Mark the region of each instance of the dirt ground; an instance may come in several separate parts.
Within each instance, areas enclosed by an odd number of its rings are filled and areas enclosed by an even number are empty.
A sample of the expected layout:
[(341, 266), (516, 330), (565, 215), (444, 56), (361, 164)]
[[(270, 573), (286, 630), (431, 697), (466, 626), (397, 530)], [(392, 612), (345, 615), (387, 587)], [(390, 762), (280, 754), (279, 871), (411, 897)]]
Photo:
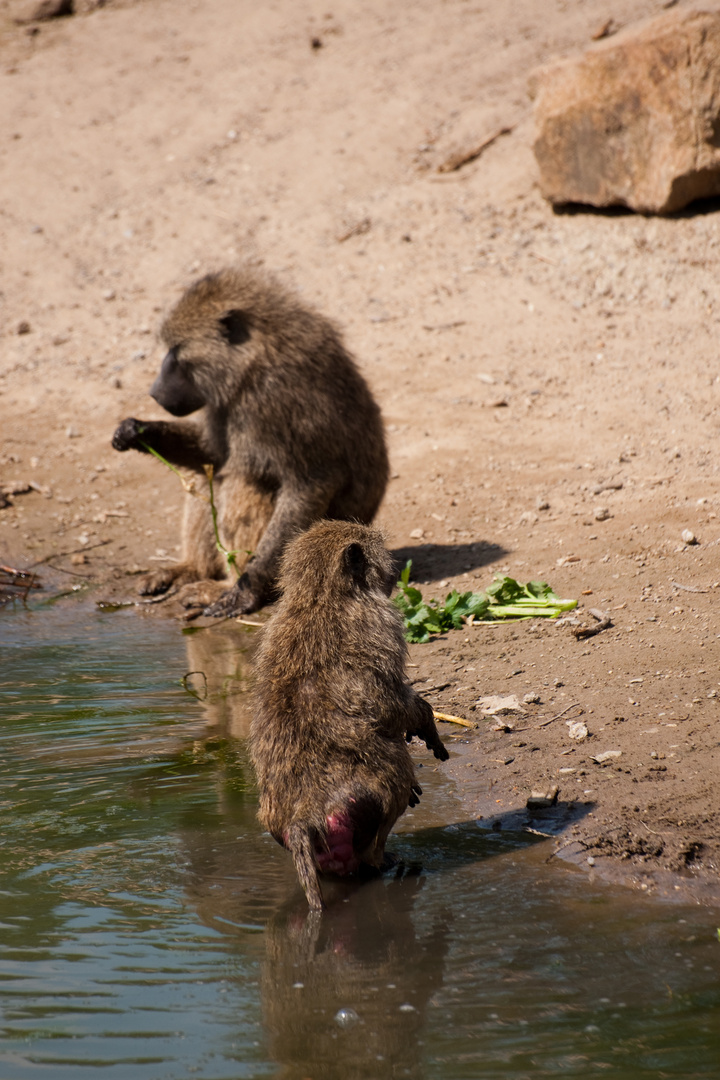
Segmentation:
[[(411, 649), (412, 677), (437, 709), (479, 721), (475, 731), (441, 725), (458, 752), (447, 766), (463, 794), (465, 812), (493, 827), (528, 827), (555, 835), (559, 857), (652, 894), (720, 900), (720, 786), (718, 776), (720, 525), (716, 445), (720, 421), (720, 235), (718, 205), (699, 205), (667, 220), (581, 210), (555, 214), (538, 193), (527, 75), (540, 62), (581, 51), (610, 16), (621, 26), (662, 12), (660, 0), (507, 0), (502, 5), (459, 0), (267, 0), (89, 2), (72, 17), (18, 25), (32, 4), (0, 0), (0, 417), (0, 487), (35, 485), (0, 510), (0, 559), (9, 566), (37, 568), (47, 588), (99, 582), (93, 596), (132, 596), (135, 573), (178, 555), (181, 491), (177, 480), (151, 459), (111, 451), (110, 436), (121, 417), (162, 415), (146, 393), (162, 356), (156, 335), (162, 313), (198, 274), (243, 258), (261, 262), (340, 324), (385, 413), (394, 474), (378, 520), (400, 558), (413, 557), (415, 579), (429, 595), (489, 584), (496, 572), (549, 581), (562, 596), (579, 598), (579, 621), (591, 623), (590, 606), (610, 614), (613, 626), (583, 642), (566, 622), (469, 627)], [(478, 698), (515, 693), (524, 712), (482, 720)], [(504, 128), (511, 128), (458, 171), (439, 172), (444, 161)], [(527, 798), (558, 787), (555, 806), (528, 810)], [(575, 719), (587, 725), (586, 739), (570, 738)]]

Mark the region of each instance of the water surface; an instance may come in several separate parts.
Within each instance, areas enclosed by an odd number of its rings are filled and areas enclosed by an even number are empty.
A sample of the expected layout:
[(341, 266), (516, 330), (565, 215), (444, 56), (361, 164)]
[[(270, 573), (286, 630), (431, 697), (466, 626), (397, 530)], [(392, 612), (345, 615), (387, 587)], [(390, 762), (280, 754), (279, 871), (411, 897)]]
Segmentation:
[(131, 1080), (280, 1076), (300, 1080), (402, 1077), (462, 1078), (711, 1077), (720, 1077), (720, 950), (716, 911), (658, 903), (609, 886), (589, 885), (584, 875), (548, 859), (549, 849), (524, 837), (485, 832), (463, 819), (456, 791), (428, 755), (418, 755), (425, 794), (420, 808), (404, 817), (389, 847), (404, 860), (405, 873), (361, 885), (336, 883), (327, 890), (331, 910), (320, 920), (310, 920), (287, 854), (260, 830), (255, 819), (255, 793), (245, 751), (245, 695), (253, 632), (232, 627), (183, 637), (176, 625), (126, 612), (99, 613), (83, 602), (0, 615), (0, 1078), (110, 1077)]

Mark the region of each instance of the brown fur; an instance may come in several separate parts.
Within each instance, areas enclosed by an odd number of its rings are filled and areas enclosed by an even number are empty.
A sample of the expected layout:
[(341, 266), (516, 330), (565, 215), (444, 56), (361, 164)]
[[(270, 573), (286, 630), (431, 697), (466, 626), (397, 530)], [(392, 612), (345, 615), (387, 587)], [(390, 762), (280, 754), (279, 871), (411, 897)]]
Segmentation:
[(259, 817), (262, 824), (291, 851), (311, 909), (323, 907), (314, 849), (327, 836), (327, 816), (345, 811), (353, 818), (355, 850), (361, 861), (374, 867), (382, 866), (385, 841), (396, 820), (420, 793), (406, 741), (417, 733), (443, 761), (448, 756), (435, 726), (431, 708), (404, 679), (407, 651), (401, 619), (389, 597), (395, 578), (392, 561), (377, 531), (359, 524), (321, 521), (297, 538), (285, 551), (280, 582), (283, 596), (265, 632), (257, 656), (254, 716), (251, 727), (251, 754), (258, 778), (260, 794)]
[[(380, 411), (333, 323), (303, 305), (275, 281), (254, 269), (241, 267), (205, 276), (186, 291), (162, 326), (162, 337), (170, 350), (151, 392), (162, 404), (170, 382), (183, 385), (182, 394), (192, 407), (173, 413), (182, 416), (200, 408), (194, 419), (156, 422), (126, 419), (112, 437), (116, 450), (141, 449), (144, 441), (173, 464), (198, 474), (197, 488), (206, 491), (204, 465), (213, 464), (220, 536), (227, 550), (238, 550), (242, 577), (209, 612), (218, 615), (251, 612), (273, 597), (281, 552), (289, 539), (321, 518), (370, 522), (377, 511), (387, 483), (388, 463)], [(189, 495), (183, 528), (182, 563), (149, 575), (141, 584), (141, 593), (162, 592), (174, 584), (207, 579), (223, 584), (214, 588), (215, 597), (229, 584), (225, 559), (217, 552), (208, 503)], [(173, 372), (169, 380), (166, 366), (172, 358)]]

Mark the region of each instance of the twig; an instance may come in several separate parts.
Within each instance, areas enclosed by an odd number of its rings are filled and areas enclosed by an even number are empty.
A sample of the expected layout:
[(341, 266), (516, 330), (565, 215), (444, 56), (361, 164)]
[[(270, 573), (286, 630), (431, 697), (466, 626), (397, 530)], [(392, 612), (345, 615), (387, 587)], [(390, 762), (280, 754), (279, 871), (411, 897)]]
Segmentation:
[(650, 826), (642, 819), (640, 819), (640, 823), (644, 825), (644, 826), (651, 834), (659, 836), (667, 836), (667, 833), (658, 832), (650, 828)]
[(42, 585), (37, 579), (35, 574), (0, 565), (0, 573), (5, 574), (15, 580), (0, 581), (0, 587), (5, 588), (15, 588), (23, 590), (35, 588), (36, 589), (42, 589)]
[(673, 588), (692, 593), (707, 593), (709, 590), (697, 587), (690, 586), (681, 584), (674, 581), (669, 582)]
[(577, 627), (571, 630), (577, 640), (582, 640), (596, 635), (602, 631), (612, 626), (612, 620), (609, 614), (603, 612), (598, 609), (588, 609), (590, 615), (598, 621), (596, 625), (587, 627)]
[(71, 550), (60, 552), (54, 552), (47, 555), (31, 564), (30, 568), (47, 563), (49, 559), (63, 557), (81, 552), (85, 552), (112, 543), (112, 539), (107, 539), (91, 545), (85, 545)]
[(235, 617), (235, 621), (240, 624), (255, 627), (261, 627), (265, 625), (263, 622), (249, 620), (241, 617)]
[(51, 563), (47, 563), (48, 568), (67, 575), (77, 577), (89, 582), (93, 580), (90, 575), (84, 574), (64, 568), (55, 566)]
[(474, 729), (478, 726), (473, 722), (468, 721), (461, 718), (433, 710), (433, 715), (436, 720), (447, 722), (471, 729)]
[[(192, 696), (199, 700), (206, 700), (208, 693), (208, 680), (205, 672), (201, 670), (193, 670), (188, 672), (181, 678), (180, 683), (184, 690)], [(188, 679), (194, 675), (202, 676), (204, 684), (204, 694), (201, 699), (199, 692), (188, 685)]]
[(475, 160), (493, 143), (502, 136), (513, 132), (515, 124), (500, 128), (470, 149), (457, 151), (442, 162), (437, 168), (438, 173), (452, 172)]
[(530, 251), (529, 254), (536, 259), (545, 263), (552, 266), (556, 266), (557, 264), (556, 260), (554, 260), (548, 257), (532, 251)]
[(581, 716), (584, 711), (580, 703), (578, 702), (570, 705), (556, 715), (541, 722), (537, 727), (544, 727), (563, 716), (572, 709), (578, 707), (582, 710), (580, 714)]
[(466, 324), (466, 320), (458, 320), (456, 321), (442, 324), (432, 325), (423, 325), (423, 329), (427, 331), (445, 330), (455, 328)]
[(583, 841), (575, 838), (566, 841), (555, 849), (548, 857), (545, 861), (547, 863), (561, 851), (566, 848), (574, 844), (578, 844), (583, 850), (587, 850)]
[(352, 225), (343, 233), (337, 236), (337, 242), (342, 243), (354, 236), (363, 234), (369, 231), (372, 223), (370, 217), (365, 217)]

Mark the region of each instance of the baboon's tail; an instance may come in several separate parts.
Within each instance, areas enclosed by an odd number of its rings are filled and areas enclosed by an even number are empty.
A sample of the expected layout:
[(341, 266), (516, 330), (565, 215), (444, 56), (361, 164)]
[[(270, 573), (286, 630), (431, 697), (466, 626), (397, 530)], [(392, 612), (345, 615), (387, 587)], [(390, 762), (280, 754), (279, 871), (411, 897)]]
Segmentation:
[(298, 876), (308, 901), (309, 906), (312, 911), (323, 911), (325, 907), (321, 892), (311, 839), (307, 828), (299, 824), (295, 824), (288, 829), (284, 838), (286, 846), (292, 855)]

